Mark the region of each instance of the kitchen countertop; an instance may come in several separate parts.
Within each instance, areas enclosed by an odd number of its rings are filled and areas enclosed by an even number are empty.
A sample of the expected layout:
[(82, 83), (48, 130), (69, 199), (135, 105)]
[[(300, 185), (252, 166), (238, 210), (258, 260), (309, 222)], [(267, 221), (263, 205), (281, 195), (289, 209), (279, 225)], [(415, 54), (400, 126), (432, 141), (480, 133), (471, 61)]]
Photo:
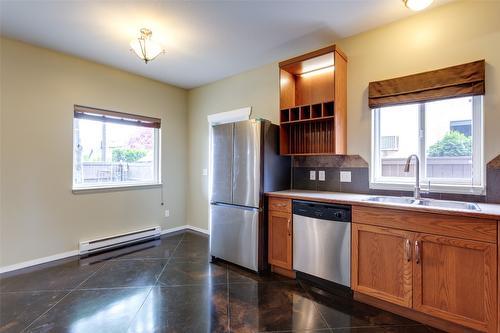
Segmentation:
[(366, 201), (367, 198), (382, 195), (372, 195), (334, 192), (299, 190), (285, 190), (283, 191), (267, 192), (266, 195), (274, 197), (278, 197), (296, 199), (307, 200), (319, 202), (344, 204), (373, 207), (388, 208), (403, 210), (417, 211), (451, 215), (500, 220), (500, 204), (494, 204), (476, 203), (481, 210), (479, 211), (439, 207), (433, 207), (394, 203), (380, 202), (370, 202)]

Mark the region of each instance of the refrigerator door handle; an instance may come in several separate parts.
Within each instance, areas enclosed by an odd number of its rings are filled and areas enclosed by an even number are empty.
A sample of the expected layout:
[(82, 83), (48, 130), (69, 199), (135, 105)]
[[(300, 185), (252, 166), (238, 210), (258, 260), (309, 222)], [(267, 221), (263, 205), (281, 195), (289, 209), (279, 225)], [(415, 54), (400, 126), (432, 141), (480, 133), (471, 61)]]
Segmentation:
[(262, 208), (253, 207), (237, 205), (224, 203), (218, 202), (211, 202), (211, 205), (224, 207), (228, 207), (233, 208), (246, 210), (251, 211), (259, 211), (259, 212), (263, 210)]

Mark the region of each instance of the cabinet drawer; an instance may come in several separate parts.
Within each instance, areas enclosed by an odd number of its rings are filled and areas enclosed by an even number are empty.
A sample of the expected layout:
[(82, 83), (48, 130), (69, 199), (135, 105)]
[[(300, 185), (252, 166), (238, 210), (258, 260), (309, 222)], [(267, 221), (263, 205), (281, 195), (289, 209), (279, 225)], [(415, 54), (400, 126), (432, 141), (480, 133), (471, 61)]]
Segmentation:
[(292, 207), (290, 199), (286, 199), (280, 198), (270, 197), (268, 207), (270, 211), (279, 211), (289, 213), (291, 213), (291, 207)]
[(492, 243), (497, 243), (497, 222), (493, 220), (432, 213), (392, 209), (375, 207), (353, 206), (352, 215), (352, 222), (356, 223), (365, 224), (398, 229), (416, 232), (422, 232), (430, 234), (447, 236), (465, 239), (481, 241)]

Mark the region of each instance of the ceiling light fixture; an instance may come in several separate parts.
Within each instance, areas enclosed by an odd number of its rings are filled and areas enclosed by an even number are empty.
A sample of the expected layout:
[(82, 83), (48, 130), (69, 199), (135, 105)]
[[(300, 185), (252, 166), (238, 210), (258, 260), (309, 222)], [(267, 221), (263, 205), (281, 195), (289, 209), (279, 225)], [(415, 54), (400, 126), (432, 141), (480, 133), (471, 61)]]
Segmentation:
[(139, 58), (143, 60), (146, 64), (157, 57), (160, 54), (164, 54), (165, 50), (161, 47), (162, 46), (151, 39), (152, 35), (152, 31), (143, 27), (140, 31), (141, 35), (139, 38), (135, 39), (130, 42), (131, 50), (133, 50)]
[(434, 0), (402, 0), (405, 6), (410, 9), (414, 11), (419, 11), (424, 9), (428, 7), (433, 1)]

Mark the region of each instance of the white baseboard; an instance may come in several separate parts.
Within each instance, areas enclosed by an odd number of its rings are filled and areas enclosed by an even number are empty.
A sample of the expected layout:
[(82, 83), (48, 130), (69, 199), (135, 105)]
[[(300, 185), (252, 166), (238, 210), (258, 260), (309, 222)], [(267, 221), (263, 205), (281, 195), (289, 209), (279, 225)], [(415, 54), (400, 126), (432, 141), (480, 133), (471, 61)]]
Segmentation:
[(163, 229), (161, 232), (161, 235), (163, 235), (175, 232), (180, 231), (187, 229), (187, 226), (185, 225), (181, 226), (180, 226), (167, 229)]
[(70, 251), (49, 256), (35, 259), (7, 266), (0, 267), (0, 273), (4, 273), (24, 268), (41, 264), (70, 257), (79, 255), (79, 250)]
[[(74, 250), (49, 256), (26, 261), (11, 265), (7, 266), (0, 267), (0, 274), (41, 264), (78, 255), (80, 251)], [(185, 225), (181, 226), (167, 229), (163, 229), (161, 232), (162, 235), (188, 229), (209, 235), (209, 231), (201, 228), (189, 225)]]
[(190, 225), (185, 225), (186, 229), (188, 229), (209, 235), (209, 230), (205, 229)]

